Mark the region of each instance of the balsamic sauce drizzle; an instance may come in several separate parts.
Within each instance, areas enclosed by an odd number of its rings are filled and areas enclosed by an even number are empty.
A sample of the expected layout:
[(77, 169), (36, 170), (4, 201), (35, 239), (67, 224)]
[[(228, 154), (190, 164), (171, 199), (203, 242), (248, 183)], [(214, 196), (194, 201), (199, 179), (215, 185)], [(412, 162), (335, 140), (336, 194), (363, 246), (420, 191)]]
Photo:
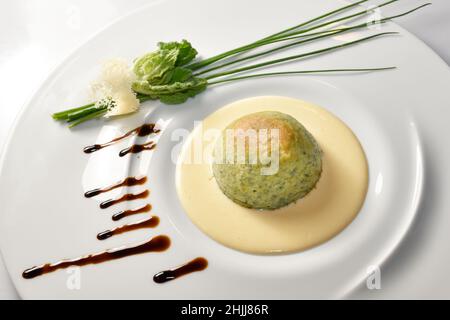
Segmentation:
[(203, 257), (199, 257), (187, 263), (177, 267), (173, 269), (162, 271), (154, 275), (153, 280), (157, 283), (162, 283), (167, 282), (173, 280), (190, 273), (200, 271), (206, 269), (208, 265), (208, 261)]
[(105, 209), (116, 204), (126, 201), (131, 201), (133, 200), (146, 198), (149, 194), (149, 190), (146, 190), (142, 192), (137, 194), (133, 194), (129, 193), (122, 196), (116, 199), (111, 199), (104, 201), (100, 203), (100, 207), (101, 209)]
[[(126, 247), (126, 246), (111, 249), (101, 252), (87, 255), (72, 259), (66, 259), (53, 263), (48, 263), (27, 269), (22, 274), (23, 278), (30, 279), (49, 273), (72, 266), (82, 266), (101, 263), (143, 253), (154, 252), (161, 252), (166, 250), (171, 246), (171, 241), (169, 237), (165, 235), (158, 235), (145, 242)], [(153, 276), (153, 280), (157, 283), (162, 283), (173, 280), (187, 274), (203, 270), (208, 267), (208, 262), (204, 257), (199, 257), (173, 269), (162, 271)], [(83, 151), (89, 154), (102, 149), (133, 135), (141, 137), (159, 133), (160, 129), (155, 129), (155, 124), (148, 123), (129, 131), (123, 135), (102, 144), (96, 144), (85, 147)], [(158, 216), (151, 216), (150, 218), (116, 227), (102, 232), (97, 235), (97, 239), (104, 240), (109, 238), (114, 235), (121, 234), (126, 232), (143, 228), (152, 228), (157, 227), (160, 221)], [(126, 186), (128, 187), (145, 184), (147, 180), (146, 176), (140, 178), (128, 177), (117, 183), (104, 188), (98, 188), (87, 191), (84, 195), (87, 199), (117, 188)], [(149, 194), (149, 189), (137, 194), (125, 194), (116, 199), (110, 199), (100, 203), (100, 208), (105, 209), (118, 203), (146, 198)], [(152, 150), (157, 146), (153, 140), (144, 144), (135, 144), (120, 151), (119, 156), (122, 157), (130, 153), (134, 154), (147, 150)], [(148, 212), (153, 208), (149, 203), (139, 208), (121, 211), (116, 213), (112, 216), (112, 221), (117, 221), (125, 217), (136, 214)]]
[(170, 246), (171, 243), (170, 238), (164, 235), (159, 235), (147, 241), (134, 246), (117, 248), (108, 250), (95, 254), (91, 254), (73, 259), (64, 260), (54, 263), (48, 263), (40, 266), (36, 266), (25, 270), (22, 274), (23, 278), (29, 279), (61, 269), (71, 266), (83, 266), (91, 264), (97, 264), (126, 257), (128, 256), (150, 252), (161, 252), (167, 250)]
[(152, 228), (156, 227), (159, 223), (159, 217), (155, 216), (151, 216), (150, 218), (146, 219), (133, 223), (124, 225), (108, 230), (102, 232), (97, 235), (97, 239), (100, 240), (104, 240), (109, 238), (113, 236), (114, 235), (120, 234), (131, 231), (144, 228)]
[(119, 154), (120, 157), (123, 157), (129, 153), (135, 154), (147, 150), (149, 151), (154, 149), (156, 147), (156, 143), (155, 143), (152, 141), (151, 141), (144, 144), (135, 144), (120, 151)]
[(114, 189), (125, 186), (132, 187), (130, 186), (140, 185), (144, 184), (147, 180), (147, 176), (145, 176), (141, 178), (132, 177), (128, 177), (120, 182), (104, 188), (98, 188), (91, 190), (88, 191), (84, 194), (86, 198), (90, 198), (100, 194), (103, 193), (108, 192)]
[(133, 135), (136, 135), (140, 137), (149, 136), (147, 135), (159, 133), (160, 131), (159, 129), (155, 129), (155, 124), (153, 123), (148, 123), (134, 129), (128, 132), (123, 135), (113, 139), (105, 143), (101, 144), (96, 144), (88, 146), (83, 149), (84, 153), (85, 153), (89, 154), (97, 151), (109, 146), (126, 138)]
[(113, 215), (112, 218), (113, 221), (117, 221), (125, 217), (141, 213), (145, 213), (151, 211), (152, 207), (150, 204), (146, 204), (145, 206), (135, 209), (131, 209), (118, 212)]

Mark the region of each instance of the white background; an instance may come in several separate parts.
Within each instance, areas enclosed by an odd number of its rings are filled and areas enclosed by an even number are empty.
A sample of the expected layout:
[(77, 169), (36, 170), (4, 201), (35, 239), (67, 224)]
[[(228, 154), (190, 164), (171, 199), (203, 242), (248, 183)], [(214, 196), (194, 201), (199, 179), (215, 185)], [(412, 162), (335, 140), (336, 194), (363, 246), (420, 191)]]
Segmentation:
[[(55, 67), (73, 50), (85, 41), (93, 34), (113, 21), (151, 2), (151, 0), (0, 0), (0, 106), (1, 110), (0, 123), (0, 149), (4, 145), (9, 131), (18, 112), (27, 99), (38, 87), (51, 71)], [(432, 6), (419, 13), (397, 20), (398, 23), (421, 39), (431, 47), (449, 64), (450, 60), (450, 45), (448, 41), (450, 30), (450, 0), (434, 0)], [(0, 261), (0, 299), (18, 299), (17, 293), (11, 283), (1, 260)], [(395, 5), (395, 12), (400, 12), (423, 1), (404, 0)], [(435, 277), (449, 277), (446, 273)], [(211, 0), (211, 7), (215, 2), (221, 0)], [(436, 264), (439, 264), (439, 257), (436, 257)], [(450, 288), (448, 288), (448, 297), (450, 297)], [(420, 265), (420, 260), (413, 262)], [(431, 269), (423, 272), (433, 272)], [(340, 1), (336, 0), (338, 7)]]

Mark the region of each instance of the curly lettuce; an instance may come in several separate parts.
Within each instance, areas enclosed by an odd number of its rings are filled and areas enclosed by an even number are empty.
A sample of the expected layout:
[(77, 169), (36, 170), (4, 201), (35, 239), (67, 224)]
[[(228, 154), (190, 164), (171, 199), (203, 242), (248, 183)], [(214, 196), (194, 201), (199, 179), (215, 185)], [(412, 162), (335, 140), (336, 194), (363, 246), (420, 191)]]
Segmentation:
[(180, 42), (160, 42), (156, 51), (146, 54), (135, 60), (133, 70), (136, 76), (136, 80), (132, 84), (132, 89), (136, 92), (148, 96), (152, 99), (158, 99), (162, 102), (168, 104), (179, 104), (184, 102), (189, 98), (194, 96), (206, 89), (208, 82), (204, 79), (192, 76), (192, 70), (184, 67), (196, 57), (197, 52), (188, 41), (183, 40)]

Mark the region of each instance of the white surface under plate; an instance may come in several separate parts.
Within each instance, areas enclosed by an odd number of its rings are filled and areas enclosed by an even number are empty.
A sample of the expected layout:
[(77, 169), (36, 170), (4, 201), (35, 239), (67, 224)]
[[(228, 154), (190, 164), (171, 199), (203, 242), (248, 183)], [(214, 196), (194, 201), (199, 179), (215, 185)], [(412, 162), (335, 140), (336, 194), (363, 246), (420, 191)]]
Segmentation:
[[(111, 25), (82, 46), (53, 73), (31, 100), (18, 120), (3, 157), (0, 179), (0, 202), (2, 206), (0, 229), (1, 250), (14, 283), (22, 297), (29, 298), (321, 298), (346, 297), (365, 282), (367, 267), (374, 265), (382, 266), (389, 256), (394, 259), (415, 221), (423, 209), (439, 214), (450, 205), (439, 190), (448, 190), (448, 151), (439, 149), (436, 144), (440, 136), (449, 135), (443, 119), (449, 99), (447, 87), (450, 77), (447, 66), (422, 43), (394, 24), (384, 25), (382, 31), (399, 31), (400, 35), (387, 37), (312, 59), (283, 65), (278, 69), (302, 69), (397, 65), (396, 71), (354, 75), (283, 77), (248, 81), (214, 87), (181, 106), (166, 106), (153, 102), (146, 103), (140, 113), (125, 119), (90, 123), (71, 130), (53, 121), (48, 115), (62, 107), (84, 104), (88, 97), (86, 88), (98, 71), (99, 62), (106, 58), (118, 56), (130, 59), (152, 49), (156, 41), (188, 38), (205, 57), (245, 43), (336, 7), (336, 1), (286, 1), (283, 6), (269, 2), (255, 6), (252, 1), (231, 5), (229, 1), (209, 11), (206, 0), (198, 0), (193, 3), (167, 1), (147, 7)], [(194, 123), (229, 102), (257, 95), (279, 95), (297, 98), (322, 106), (343, 120), (358, 136), (367, 154), (370, 178), (368, 195), (361, 213), (341, 234), (324, 244), (307, 251), (286, 255), (264, 256), (251, 255), (228, 249), (208, 238), (192, 224), (182, 209), (176, 195), (172, 151), (179, 142), (172, 139), (173, 130), (180, 128), (192, 129)], [(113, 226), (110, 215), (120, 209), (99, 210), (98, 201), (103, 198), (85, 199), (82, 194), (88, 189), (109, 184), (127, 176), (148, 173), (153, 213), (161, 217), (161, 224), (155, 229), (139, 230), (99, 242), (94, 235)], [(168, 234), (173, 242), (167, 252), (146, 254), (81, 268), (81, 289), (70, 290), (66, 283), (70, 275), (63, 270), (31, 280), (22, 279), (21, 273), (24, 269), (40, 263), (51, 262), (145, 240), (157, 234)], [(88, 156), (81, 152), (84, 146), (112, 138), (143, 123), (164, 120), (167, 126), (161, 134), (156, 151), (118, 158), (119, 149), (134, 141), (130, 140)], [(153, 273), (181, 264), (197, 256), (206, 256), (210, 264), (207, 270), (161, 285), (152, 282)], [(355, 39), (378, 30), (347, 34), (295, 51), (300, 51)], [(439, 176), (433, 175), (433, 186), (428, 182), (429, 166), (442, 169)], [(433, 190), (433, 209), (428, 198), (429, 187)], [(119, 208), (138, 206), (139, 200)]]

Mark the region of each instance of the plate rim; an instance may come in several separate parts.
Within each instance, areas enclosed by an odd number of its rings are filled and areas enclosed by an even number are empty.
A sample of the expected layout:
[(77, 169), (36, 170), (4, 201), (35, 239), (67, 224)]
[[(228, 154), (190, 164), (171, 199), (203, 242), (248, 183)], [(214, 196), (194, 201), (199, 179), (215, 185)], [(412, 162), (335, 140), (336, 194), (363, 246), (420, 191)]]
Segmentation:
[[(109, 22), (93, 33), (89, 36), (61, 59), (57, 63), (47, 74), (42, 81), (40, 85), (31, 92), (25, 102), (21, 107), (8, 131), (2, 148), (0, 151), (0, 186), (2, 183), (2, 179), (5, 168), (5, 160), (8, 155), (13, 137), (16, 132), (17, 127), (26, 113), (32, 106), (33, 101), (46, 87), (50, 85), (55, 76), (61, 72), (66, 64), (76, 58), (80, 51), (90, 42), (113, 26), (151, 7), (156, 6), (171, 0), (153, 0), (152, 2), (141, 6)], [(429, 46), (422, 40), (395, 22), (390, 22), (402, 31), (402, 33), (418, 43), (424, 48), (427, 48), (428, 53), (436, 58), (435, 61), (440, 63), (446, 70), (450, 76), (450, 66)], [(391, 252), (383, 260), (383, 264), (388, 262), (389, 259), (395, 252), (405, 235), (408, 233), (410, 225), (414, 223), (416, 215), (410, 222), (403, 235), (399, 237), (399, 241)], [(21, 299), (23, 295), (16, 283), (10, 272), (9, 265), (4, 258), (5, 264), (5, 267), (12, 282)], [(418, 211), (423, 195), (423, 176), (420, 185), (422, 185), (419, 192), (420, 196), (414, 210)], [(423, 165), (425, 160), (422, 148), (421, 149), (420, 157)], [(0, 242), (0, 256), (3, 258), (2, 248), (3, 246)], [(418, 141), (422, 143), (421, 135), (417, 135)], [(364, 3), (362, 6), (365, 7)]]

